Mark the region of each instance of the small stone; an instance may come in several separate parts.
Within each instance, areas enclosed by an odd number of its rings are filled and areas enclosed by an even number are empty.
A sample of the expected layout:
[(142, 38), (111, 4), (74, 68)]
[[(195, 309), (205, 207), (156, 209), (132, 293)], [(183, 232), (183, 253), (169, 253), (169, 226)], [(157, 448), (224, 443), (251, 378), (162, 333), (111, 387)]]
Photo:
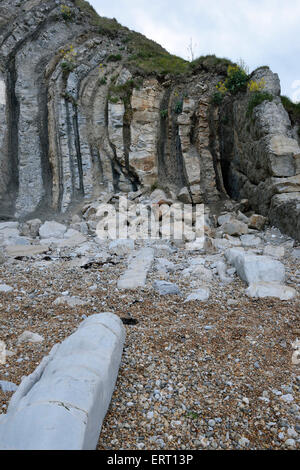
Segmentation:
[(246, 296), (253, 298), (263, 298), (270, 297), (277, 298), (283, 301), (287, 301), (293, 299), (297, 294), (296, 290), (291, 287), (282, 284), (269, 282), (258, 282), (250, 285), (246, 290)]
[(190, 294), (185, 301), (186, 304), (186, 302), (195, 301), (200, 301), (202, 302), (208, 300), (210, 296), (210, 290), (207, 288), (201, 288), (196, 291)]
[(280, 397), (282, 401), (286, 402), (287, 403), (291, 403), (295, 400), (294, 399), (293, 395), (289, 394), (285, 394), (287, 395), (283, 395)]
[(294, 439), (288, 439), (285, 441), (285, 445), (290, 448), (294, 448), (296, 445), (296, 443)]
[(88, 302), (87, 301), (75, 296), (72, 296), (64, 295), (62, 296), (57, 298), (53, 303), (53, 305), (59, 305), (66, 304), (70, 307), (74, 307), (84, 305)]
[(181, 293), (177, 285), (169, 282), (163, 281), (156, 281), (153, 283), (153, 287), (159, 294), (160, 295), (164, 296), (167, 295), (181, 295)]
[(117, 239), (110, 243), (109, 248), (110, 252), (114, 254), (119, 256), (123, 256), (127, 255), (133, 251), (135, 247), (135, 243), (134, 240), (128, 239)]
[(24, 343), (40, 343), (44, 341), (44, 337), (36, 333), (34, 333), (30, 331), (24, 331), (19, 337), (17, 341), (17, 344)]
[(247, 438), (243, 437), (239, 440), (239, 445), (242, 447), (248, 447), (250, 445), (250, 441)]
[(255, 247), (259, 246), (262, 242), (261, 238), (257, 237), (253, 235), (243, 235), (240, 237), (243, 248), (244, 247), (247, 247), (252, 248), (250, 247)]
[(3, 293), (8, 293), (13, 291), (13, 288), (12, 287), (5, 284), (1, 284), (0, 287), (0, 292)]
[(287, 431), (288, 436), (291, 438), (296, 438), (298, 437), (298, 433), (294, 430), (296, 429), (290, 428), (288, 428)]
[(0, 380), (0, 388), (4, 393), (15, 392), (17, 389), (18, 388), (17, 385), (12, 382)]
[(263, 230), (264, 227), (267, 221), (266, 217), (263, 216), (258, 214), (253, 214), (250, 218), (249, 224), (249, 228), (251, 228), (255, 229), (259, 231)]
[(238, 236), (243, 235), (248, 233), (248, 226), (244, 223), (233, 219), (228, 222), (225, 222), (220, 228), (221, 231), (226, 234), (233, 236)]

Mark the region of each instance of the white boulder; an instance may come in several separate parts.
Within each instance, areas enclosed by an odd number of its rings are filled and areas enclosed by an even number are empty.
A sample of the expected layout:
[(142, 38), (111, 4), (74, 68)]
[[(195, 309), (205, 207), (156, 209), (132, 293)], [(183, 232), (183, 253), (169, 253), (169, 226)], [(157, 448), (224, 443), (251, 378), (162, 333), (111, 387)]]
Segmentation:
[(67, 227), (64, 225), (54, 221), (47, 221), (40, 227), (39, 231), (39, 234), (42, 239), (48, 239), (55, 238), (53, 239), (59, 238), (63, 238), (63, 237), (67, 230)]
[(260, 256), (250, 253), (238, 248), (233, 248), (226, 251), (225, 254), (227, 261), (235, 267), (239, 277), (250, 285), (260, 282), (273, 282), (282, 283), (285, 279), (285, 266), (279, 261), (266, 256)]
[(107, 411), (115, 385), (121, 358), (125, 337), (125, 331), (121, 320), (110, 312), (89, 317), (79, 326), (78, 330), (61, 344), (55, 345), (49, 356), (44, 358), (36, 370), (29, 376), (24, 379), (11, 399), (6, 415), (2, 416), (0, 422), (0, 449), (5, 450), (95, 450), (97, 445), (103, 420)]
[(290, 300), (294, 298), (297, 294), (296, 290), (288, 286), (276, 283), (261, 282), (259, 283), (251, 284), (246, 291), (247, 296), (253, 298), (261, 298), (272, 297), (277, 298), (281, 300)]

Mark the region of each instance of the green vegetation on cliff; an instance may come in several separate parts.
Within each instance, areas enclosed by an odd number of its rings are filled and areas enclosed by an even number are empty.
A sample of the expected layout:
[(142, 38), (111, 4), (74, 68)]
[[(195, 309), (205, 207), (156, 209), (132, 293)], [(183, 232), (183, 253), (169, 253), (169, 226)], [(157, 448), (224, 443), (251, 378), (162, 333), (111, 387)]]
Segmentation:
[(202, 56), (192, 62), (189, 62), (175, 55), (168, 53), (162, 46), (140, 34), (130, 30), (126, 27), (122, 26), (115, 18), (111, 19), (99, 16), (93, 7), (86, 0), (73, 0), (76, 7), (78, 7), (85, 15), (89, 17), (92, 24), (97, 28), (97, 32), (112, 38), (118, 37), (125, 47), (120, 49), (126, 51), (123, 55), (131, 66), (136, 68), (147, 74), (152, 74), (152, 73), (165, 75), (170, 74), (174, 75), (192, 72), (197, 69), (202, 68), (214, 72), (214, 71), (226, 73), (228, 65), (234, 65), (230, 60), (223, 58), (218, 58), (214, 55)]
[[(283, 105), (289, 114), (291, 120), (294, 125), (297, 124), (300, 126), (300, 103), (296, 103), (292, 102), (289, 98), (285, 96), (281, 96), (281, 100)], [(298, 133), (300, 137), (300, 127)]]

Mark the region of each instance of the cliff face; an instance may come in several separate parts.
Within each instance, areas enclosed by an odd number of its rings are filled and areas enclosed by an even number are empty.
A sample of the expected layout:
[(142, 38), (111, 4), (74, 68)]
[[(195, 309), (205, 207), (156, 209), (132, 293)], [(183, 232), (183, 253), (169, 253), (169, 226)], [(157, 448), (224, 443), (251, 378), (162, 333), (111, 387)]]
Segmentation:
[[(220, 63), (213, 68), (204, 62), (193, 70), (185, 61), (169, 55), (159, 46), (119, 25), (116, 21), (98, 17), (84, 1), (1, 0), (0, 7), (0, 216), (30, 217), (51, 212), (64, 212), (81, 200), (97, 198), (101, 192), (128, 192), (143, 188), (163, 187), (174, 199), (178, 198), (184, 202), (214, 202), (227, 192), (234, 198), (247, 197), (255, 208), (268, 215), (280, 226), (282, 205), (289, 208), (299, 221), (299, 201), (300, 184), (299, 145), (294, 136), (290, 120), (279, 99), (280, 87), (278, 77), (268, 69), (260, 69), (255, 73), (266, 78), (268, 89), (274, 96), (274, 103), (265, 102), (255, 109), (251, 118), (247, 117), (248, 92), (226, 100), (220, 109), (210, 103), (216, 84), (226, 75), (227, 63)], [(290, 230), (283, 221), (284, 229), (294, 235), (295, 229)]]
[(300, 157), (299, 137), (280, 99), (280, 84), (278, 76), (265, 67), (255, 70), (252, 79), (258, 81), (264, 78), (266, 83), (265, 90), (274, 98), (270, 101), (265, 101), (253, 109), (252, 113), (248, 112), (249, 102), (249, 94), (242, 94), (234, 100), (225, 102), (220, 111), (222, 150), (222, 161), (224, 180), (228, 193), (234, 198), (248, 198), (252, 208), (269, 217), (270, 221), (284, 231), (299, 239), (300, 233)]

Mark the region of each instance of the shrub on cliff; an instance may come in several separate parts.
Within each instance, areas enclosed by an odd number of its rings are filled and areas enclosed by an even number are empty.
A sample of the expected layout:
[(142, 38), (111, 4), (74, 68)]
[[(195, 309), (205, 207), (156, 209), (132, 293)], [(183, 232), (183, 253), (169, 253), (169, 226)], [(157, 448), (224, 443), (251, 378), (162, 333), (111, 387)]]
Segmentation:
[(235, 66), (230, 66), (232, 65), (228, 66), (227, 77), (225, 84), (226, 89), (232, 94), (236, 94), (240, 91), (245, 91), (249, 78), (248, 74), (241, 67), (237, 65)]
[(225, 82), (220, 81), (216, 86), (217, 91), (215, 91), (211, 97), (211, 103), (215, 105), (219, 105), (223, 102), (223, 98), (228, 92), (232, 95), (236, 94), (240, 91), (246, 91), (247, 87), (247, 84), (249, 80), (249, 75), (243, 67), (239, 65), (228, 65), (227, 72), (227, 77)]
[(215, 91), (217, 92), (214, 92), (211, 98), (211, 102), (212, 104), (217, 106), (221, 105), (224, 95), (219, 91)]
[(68, 6), (63, 4), (62, 6), (61, 4), (61, 14), (62, 18), (66, 21), (72, 21), (75, 15), (74, 16), (74, 11)]

